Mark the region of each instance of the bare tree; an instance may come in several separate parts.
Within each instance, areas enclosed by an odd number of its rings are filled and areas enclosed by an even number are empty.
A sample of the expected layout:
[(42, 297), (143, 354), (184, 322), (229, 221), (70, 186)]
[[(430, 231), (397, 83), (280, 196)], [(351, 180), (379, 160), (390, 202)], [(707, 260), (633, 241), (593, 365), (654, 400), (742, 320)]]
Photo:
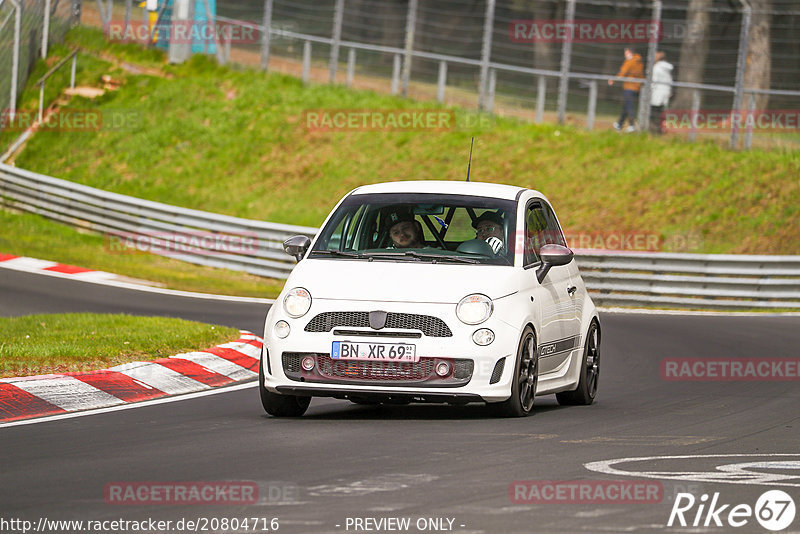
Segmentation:
[[(703, 83), (704, 77), (705, 65), (708, 53), (712, 0), (690, 0), (686, 18), (686, 36), (681, 45), (680, 55), (678, 65), (678, 80), (682, 82), (695, 83)], [(678, 88), (675, 99), (670, 106), (677, 109), (687, 109), (691, 107), (693, 89)]]
[[(771, 27), (770, 12), (772, 5), (772, 0), (748, 0), (753, 9), (748, 44), (748, 49), (744, 84), (745, 88), (762, 89), (769, 89), (771, 82), (771, 60), (770, 39)], [(769, 95), (756, 95), (756, 109), (764, 109), (768, 106)]]

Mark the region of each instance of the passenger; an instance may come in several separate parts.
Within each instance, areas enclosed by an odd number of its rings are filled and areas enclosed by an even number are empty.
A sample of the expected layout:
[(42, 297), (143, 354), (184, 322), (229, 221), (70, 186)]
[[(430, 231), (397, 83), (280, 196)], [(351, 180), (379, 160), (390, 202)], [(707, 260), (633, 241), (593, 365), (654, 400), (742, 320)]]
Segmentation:
[(491, 247), (495, 254), (499, 254), (504, 245), (504, 225), (502, 215), (498, 212), (486, 211), (474, 220), (472, 225), (476, 230), (476, 238), (486, 241)]
[(421, 223), (415, 219), (412, 213), (398, 210), (389, 213), (387, 217), (387, 225), (389, 225), (389, 235), (392, 241), (393, 248), (422, 248), (425, 246), (423, 236), (423, 232)]

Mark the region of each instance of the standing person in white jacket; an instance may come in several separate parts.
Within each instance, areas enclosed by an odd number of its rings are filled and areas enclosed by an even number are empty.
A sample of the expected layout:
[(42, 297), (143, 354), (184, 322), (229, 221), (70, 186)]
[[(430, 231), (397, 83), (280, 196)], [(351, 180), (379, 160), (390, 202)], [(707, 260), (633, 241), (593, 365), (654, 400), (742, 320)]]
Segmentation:
[(656, 61), (653, 67), (651, 93), (651, 107), (650, 124), (652, 129), (659, 134), (663, 134), (662, 121), (662, 115), (665, 110), (671, 95), (671, 87), (673, 80), (672, 75), (673, 65), (666, 61), (664, 52), (658, 51), (655, 57)]

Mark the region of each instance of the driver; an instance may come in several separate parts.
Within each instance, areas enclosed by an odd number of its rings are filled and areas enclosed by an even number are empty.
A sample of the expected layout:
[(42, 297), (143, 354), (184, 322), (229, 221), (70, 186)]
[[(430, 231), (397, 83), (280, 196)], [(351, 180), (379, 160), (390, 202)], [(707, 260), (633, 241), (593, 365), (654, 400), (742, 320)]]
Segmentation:
[(420, 222), (416, 220), (410, 211), (396, 210), (389, 213), (386, 220), (389, 227), (389, 234), (394, 248), (423, 248), (424, 246), (422, 226)]
[(476, 238), (487, 242), (491, 247), (495, 254), (499, 254), (504, 245), (504, 229), (503, 218), (500, 212), (486, 211), (475, 219), (472, 224), (476, 231)]

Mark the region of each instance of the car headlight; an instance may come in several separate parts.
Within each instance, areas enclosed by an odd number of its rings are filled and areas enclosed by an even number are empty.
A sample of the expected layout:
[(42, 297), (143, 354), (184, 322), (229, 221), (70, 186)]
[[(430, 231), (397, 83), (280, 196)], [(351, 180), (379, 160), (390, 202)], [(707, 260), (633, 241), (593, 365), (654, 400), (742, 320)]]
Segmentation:
[(310, 308), (312, 300), (309, 291), (303, 288), (294, 288), (289, 290), (283, 300), (283, 307), (286, 313), (293, 318), (299, 318), (306, 314)]
[(466, 324), (473, 325), (479, 324), (487, 320), (491, 315), (493, 311), (493, 301), (488, 297), (481, 294), (474, 294), (464, 297), (458, 304), (456, 310), (456, 314), (459, 319)]

